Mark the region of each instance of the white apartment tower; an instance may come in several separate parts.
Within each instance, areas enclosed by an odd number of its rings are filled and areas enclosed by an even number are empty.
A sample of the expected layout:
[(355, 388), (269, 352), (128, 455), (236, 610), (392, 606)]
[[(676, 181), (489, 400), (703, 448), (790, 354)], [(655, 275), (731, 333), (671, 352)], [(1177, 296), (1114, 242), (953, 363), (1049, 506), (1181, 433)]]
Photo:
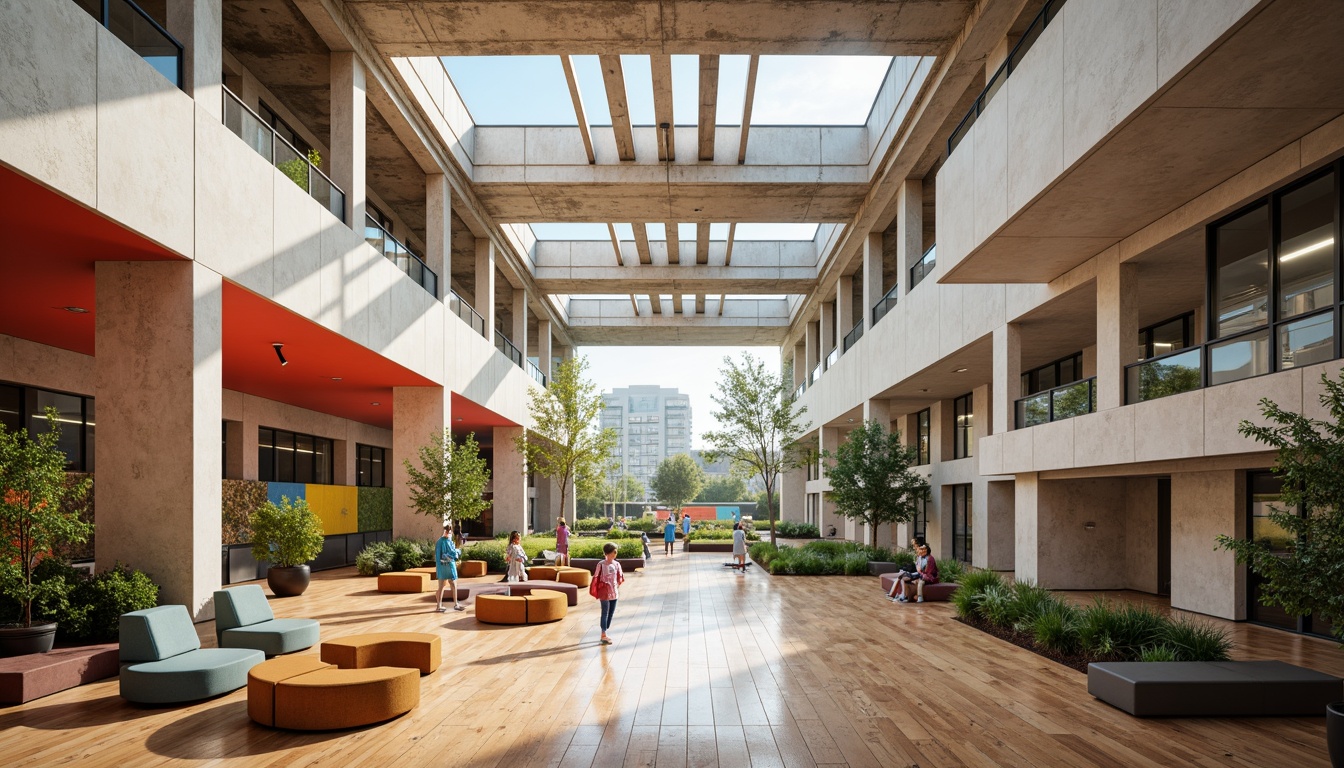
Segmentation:
[(647, 488), (659, 464), (668, 457), (689, 451), (691, 443), (692, 413), (688, 397), (677, 389), (650, 385), (637, 385), (614, 389), (604, 396), (605, 406), (601, 426), (617, 431), (618, 445), (615, 454), (621, 468), (612, 474), (617, 479), (624, 473), (636, 478)]

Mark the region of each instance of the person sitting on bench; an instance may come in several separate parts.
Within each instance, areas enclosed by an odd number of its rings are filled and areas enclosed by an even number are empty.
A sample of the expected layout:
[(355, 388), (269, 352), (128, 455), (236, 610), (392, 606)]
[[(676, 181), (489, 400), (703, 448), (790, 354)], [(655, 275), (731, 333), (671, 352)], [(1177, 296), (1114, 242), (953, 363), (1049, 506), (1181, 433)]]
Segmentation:
[(916, 595), (916, 602), (923, 603), (923, 587), (926, 583), (935, 584), (939, 581), (936, 560), (930, 555), (928, 544), (921, 544), (916, 548), (915, 574), (902, 573), (894, 582), (889, 598), (896, 602), (907, 602), (906, 589), (906, 584), (913, 583)]

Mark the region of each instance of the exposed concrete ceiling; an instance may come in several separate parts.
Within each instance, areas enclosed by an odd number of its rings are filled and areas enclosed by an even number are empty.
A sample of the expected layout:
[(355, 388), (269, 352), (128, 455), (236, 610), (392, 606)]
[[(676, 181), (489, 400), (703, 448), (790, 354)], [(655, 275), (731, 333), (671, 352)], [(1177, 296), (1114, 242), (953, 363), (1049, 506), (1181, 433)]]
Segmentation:
[(814, 0), (809, 2), (762, 0), (538, 0), (339, 0), (346, 13), (361, 25), (384, 55), (479, 55), (644, 53), (651, 54), (828, 54), (937, 55), (961, 31), (975, 0)]

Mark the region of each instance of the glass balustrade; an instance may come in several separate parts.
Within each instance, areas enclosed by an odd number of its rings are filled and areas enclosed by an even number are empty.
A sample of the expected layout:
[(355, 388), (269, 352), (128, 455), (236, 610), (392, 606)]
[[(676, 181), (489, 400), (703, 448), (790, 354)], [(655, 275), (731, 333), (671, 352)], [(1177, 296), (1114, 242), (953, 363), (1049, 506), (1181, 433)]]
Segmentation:
[(432, 295), (437, 298), (437, 275), (416, 255), (388, 233), (371, 217), (366, 214), (365, 231), (365, 239), (368, 244), (378, 251)]
[(1019, 429), (1075, 417), (1095, 411), (1095, 377), (1093, 377), (1034, 394), (1016, 401), (1016, 425)]
[(75, 0), (76, 4), (87, 12), (129, 48), (141, 57), (174, 85), (180, 89), (183, 85), (183, 46), (157, 22), (136, 4), (130, 0)]
[(1126, 366), (1126, 404), (1134, 404), (1202, 388), (1202, 346), (1179, 351)]
[(483, 337), (487, 337), (486, 325), (483, 317), (470, 305), (454, 292), (450, 290), (447, 302), (450, 310), (466, 323), (476, 332)]
[(862, 337), (864, 330), (864, 324), (861, 319), (844, 337), (842, 347), (843, 351), (846, 352)]
[(874, 325), (878, 322), (892, 309), (896, 306), (898, 298), (899, 289), (899, 285), (893, 287), (872, 307), (872, 321)]

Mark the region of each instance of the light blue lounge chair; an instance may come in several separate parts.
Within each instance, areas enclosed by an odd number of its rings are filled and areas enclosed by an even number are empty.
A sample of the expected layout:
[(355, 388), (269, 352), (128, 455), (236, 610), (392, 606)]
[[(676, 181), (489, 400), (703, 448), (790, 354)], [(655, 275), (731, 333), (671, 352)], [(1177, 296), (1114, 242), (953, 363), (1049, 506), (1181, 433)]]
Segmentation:
[(199, 700), (230, 692), (246, 685), (249, 669), (265, 660), (264, 652), (251, 649), (203, 649), (184, 605), (166, 605), (123, 614), (120, 618), (120, 695), (128, 701), (151, 704), (164, 704)]
[(263, 651), (268, 657), (310, 648), (319, 641), (319, 622), (311, 619), (276, 619), (261, 587), (257, 585), (247, 585), (214, 592), (217, 642), (220, 648), (249, 648)]

